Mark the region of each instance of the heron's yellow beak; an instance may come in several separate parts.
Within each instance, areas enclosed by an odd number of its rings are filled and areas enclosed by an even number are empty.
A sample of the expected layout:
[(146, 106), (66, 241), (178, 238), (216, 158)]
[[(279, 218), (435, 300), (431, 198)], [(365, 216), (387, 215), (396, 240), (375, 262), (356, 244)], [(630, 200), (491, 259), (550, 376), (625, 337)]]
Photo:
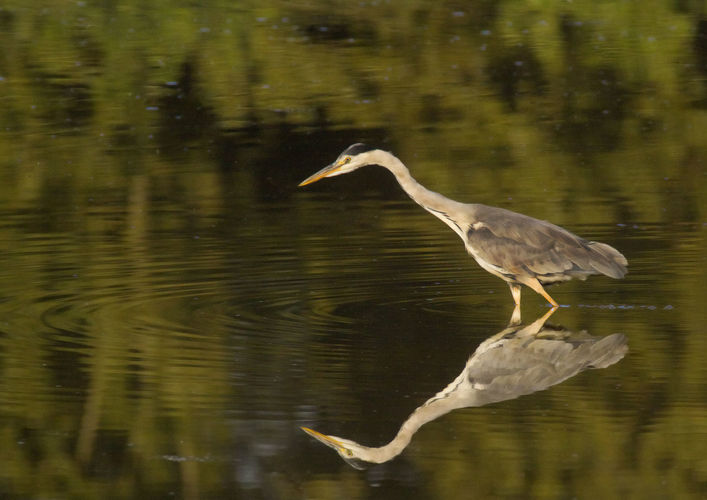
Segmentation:
[(319, 441), (332, 448), (339, 450), (341, 450), (345, 448), (342, 443), (331, 437), (305, 427), (301, 427), (302, 430)]
[(300, 187), (309, 184), (313, 183), (334, 173), (342, 167), (345, 163), (341, 162), (337, 162), (329, 165), (320, 170), (304, 180), (297, 186)]

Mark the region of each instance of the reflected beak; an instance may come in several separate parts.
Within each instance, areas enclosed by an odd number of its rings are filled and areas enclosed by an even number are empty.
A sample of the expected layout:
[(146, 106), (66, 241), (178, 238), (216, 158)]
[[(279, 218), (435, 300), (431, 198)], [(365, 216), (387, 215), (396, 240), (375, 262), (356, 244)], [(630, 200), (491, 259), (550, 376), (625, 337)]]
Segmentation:
[(298, 187), (304, 186), (315, 182), (330, 175), (338, 170), (344, 165), (341, 163), (332, 163), (307, 178), (298, 185)]
[(337, 450), (343, 449), (345, 447), (338, 441), (328, 436), (313, 430), (305, 427), (301, 427), (301, 429), (314, 438), (328, 446)]

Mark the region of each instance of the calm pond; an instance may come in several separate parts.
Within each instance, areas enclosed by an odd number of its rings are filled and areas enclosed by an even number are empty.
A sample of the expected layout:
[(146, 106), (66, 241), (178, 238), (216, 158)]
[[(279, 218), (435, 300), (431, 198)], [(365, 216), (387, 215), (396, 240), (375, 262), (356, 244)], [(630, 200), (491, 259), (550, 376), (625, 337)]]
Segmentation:
[[(369, 499), (598, 499), (707, 498), (707, 19), (703, 2), (436, 2), (424, 1), (318, 2), (251, 1), (237, 2), (48, 2), (11, 0), (0, 7), (0, 244), (5, 265), (0, 268), (0, 498)], [(619, 249), (630, 262), (625, 280), (597, 276), (552, 287), (551, 294), (562, 306), (552, 313), (543, 297), (525, 289), (520, 323), (512, 321), (513, 300), (505, 283), (477, 266), (453, 231), (411, 201), (386, 169), (371, 167), (304, 187), (296, 186), (356, 141), (394, 152), (422, 184), (455, 200), (488, 204), (531, 215)], [(378, 465), (343, 456), (317, 440), (320, 432), (376, 448)]]

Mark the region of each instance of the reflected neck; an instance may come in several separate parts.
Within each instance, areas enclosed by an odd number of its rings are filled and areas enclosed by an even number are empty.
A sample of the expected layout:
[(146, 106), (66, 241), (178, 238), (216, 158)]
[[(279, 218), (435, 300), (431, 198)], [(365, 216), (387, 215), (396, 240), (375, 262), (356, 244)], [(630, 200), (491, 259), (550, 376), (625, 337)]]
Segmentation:
[(464, 391), (458, 391), (465, 385), (459, 383), (465, 375), (465, 370), (456, 380), (445, 389), (416, 409), (402, 425), (394, 439), (386, 445), (376, 448), (365, 448), (360, 454), (361, 459), (374, 463), (380, 463), (387, 462), (401, 453), (407, 446), (416, 432), (425, 424), (440, 417), (457, 408), (466, 406), (472, 403), (464, 398)]

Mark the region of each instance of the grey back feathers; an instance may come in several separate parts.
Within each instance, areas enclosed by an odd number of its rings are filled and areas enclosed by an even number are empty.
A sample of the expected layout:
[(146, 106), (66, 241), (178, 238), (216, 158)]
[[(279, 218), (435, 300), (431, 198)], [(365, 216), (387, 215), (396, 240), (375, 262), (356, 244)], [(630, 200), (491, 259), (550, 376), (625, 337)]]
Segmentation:
[(531, 336), (510, 334), (477, 351), (469, 361), (465, 371), (468, 383), (477, 389), (475, 407), (510, 399), (546, 389), (590, 368), (606, 368), (622, 359), (628, 350), (626, 337), (622, 334), (613, 334), (602, 338), (594, 337), (584, 332), (573, 332), (560, 327), (544, 327), (541, 331)]
[(480, 222), (471, 227), (467, 234), (467, 244), (472, 246), (478, 257), (506, 270), (518, 273), (527, 273), (535, 277), (543, 284), (567, 280), (573, 278), (583, 279), (592, 274), (603, 274), (613, 278), (622, 278), (627, 272), (627, 261), (621, 253), (606, 244), (586, 240), (554, 224), (500, 208), (477, 204), (471, 205), (472, 219)]

